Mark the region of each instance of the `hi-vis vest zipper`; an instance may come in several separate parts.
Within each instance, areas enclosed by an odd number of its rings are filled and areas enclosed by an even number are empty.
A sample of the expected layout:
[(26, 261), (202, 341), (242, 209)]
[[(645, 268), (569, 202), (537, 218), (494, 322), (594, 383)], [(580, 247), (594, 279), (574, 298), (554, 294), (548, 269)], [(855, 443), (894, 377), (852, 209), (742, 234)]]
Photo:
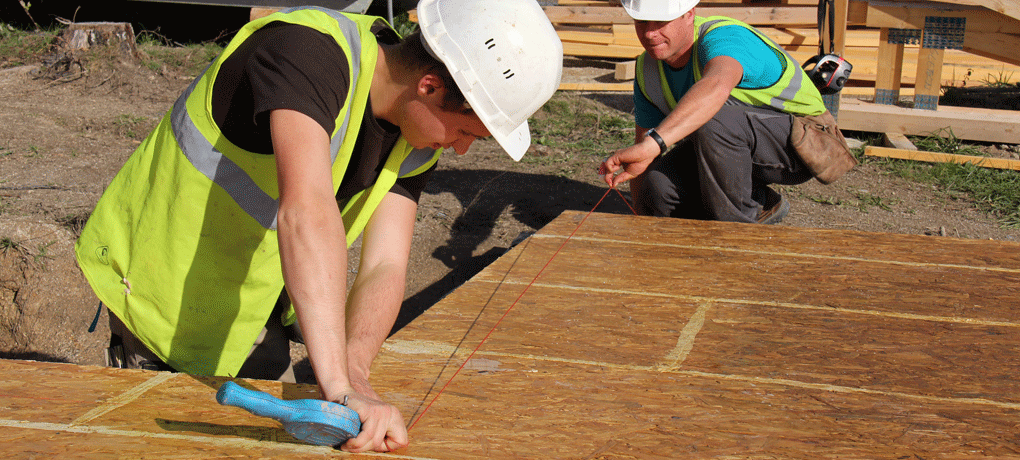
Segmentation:
[[(747, 28), (757, 35), (785, 61), (783, 73), (777, 82), (770, 87), (757, 89), (748, 89), (734, 88), (726, 104), (737, 104), (761, 107), (768, 107), (795, 115), (819, 115), (826, 110), (820, 94), (804, 71), (788, 53), (781, 47), (743, 22), (723, 17), (712, 17), (704, 18), (696, 16), (694, 24), (695, 28), (695, 43), (711, 30), (722, 26), (735, 25)], [(669, 114), (677, 104), (677, 99), (670, 89), (664, 68), (665, 62), (647, 58), (646, 52), (637, 57), (636, 76), (641, 93), (665, 115)], [(698, 59), (698, 53), (694, 50), (691, 61), (695, 82), (702, 78), (701, 70), (702, 64)]]
[[(316, 7), (299, 7), (270, 15), (245, 25), (209, 68), (188, 87), (159, 125), (135, 151), (105, 191), (75, 247), (80, 268), (103, 303), (115, 314), (158, 356), (178, 370), (199, 375), (235, 375), (266, 322), (284, 285), (276, 231), (279, 194), (274, 156), (247, 152), (226, 141), (211, 115), (212, 89), (221, 64), (255, 30), (275, 20), (309, 26), (334, 38), (347, 54), (350, 71), (350, 90), (331, 137), (332, 174), (335, 193), (348, 166), (364, 114), (379, 48), (370, 27), (382, 18), (344, 14)], [(374, 185), (350, 199), (342, 211), (348, 246), (359, 236), (377, 206), (398, 178), (424, 173), (439, 159), (440, 150), (414, 150), (401, 136)]]

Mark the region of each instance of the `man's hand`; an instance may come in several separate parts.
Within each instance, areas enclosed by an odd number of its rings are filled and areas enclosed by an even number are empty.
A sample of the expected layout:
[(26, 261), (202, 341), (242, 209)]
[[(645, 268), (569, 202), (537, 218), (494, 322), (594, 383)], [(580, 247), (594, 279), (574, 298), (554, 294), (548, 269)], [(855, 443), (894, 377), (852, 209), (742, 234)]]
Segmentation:
[[(741, 80), (743, 73), (743, 69), (739, 62), (728, 56), (717, 56), (705, 64), (702, 79), (695, 82), (670, 113), (655, 128), (667, 145), (673, 145), (697, 130), (716, 114), (729, 97), (732, 91)], [(636, 125), (635, 136), (635, 145), (618, 151), (603, 162), (598, 171), (603, 177), (606, 183), (614, 187), (643, 173), (654, 159), (660, 154), (660, 147), (656, 142), (645, 135), (647, 129)], [(613, 176), (622, 167), (623, 171)]]
[[(653, 139), (646, 137), (641, 141), (631, 146), (617, 151), (600, 165), (597, 173), (603, 176), (606, 183), (612, 187), (616, 186), (642, 174), (656, 157), (660, 154), (660, 147)], [(622, 166), (623, 170), (615, 174)]]
[(358, 413), (362, 424), (360, 435), (343, 443), (342, 450), (355, 453), (371, 451), (385, 452), (399, 449), (408, 446), (408, 436), (404, 421), (399, 411), (396, 407), (379, 400), (352, 391), (347, 394), (347, 406)]

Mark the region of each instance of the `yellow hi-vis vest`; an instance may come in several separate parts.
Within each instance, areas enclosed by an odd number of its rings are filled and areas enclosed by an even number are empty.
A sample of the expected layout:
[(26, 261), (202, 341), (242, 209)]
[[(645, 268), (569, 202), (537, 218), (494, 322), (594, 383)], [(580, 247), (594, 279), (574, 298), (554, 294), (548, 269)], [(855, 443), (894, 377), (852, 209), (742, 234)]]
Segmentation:
[[(275, 20), (311, 27), (334, 38), (346, 53), (350, 70), (349, 93), (330, 139), (334, 193), (338, 189), (348, 165), (362, 122), (380, 46), (369, 28), (382, 18), (345, 14), (321, 8), (303, 7), (278, 12), (245, 25), (203, 75), (191, 84), (163, 120), (130, 157), (101, 198), (75, 246), (78, 263), (99, 299), (133, 331), (155, 354), (179, 371), (202, 375), (236, 375), (272, 311), (284, 285), (276, 229), (279, 194), (274, 156), (245, 151), (229, 142), (212, 119), (212, 90), (221, 64), (252, 32)], [(348, 201), (342, 212), (348, 246), (357, 238), (382, 199), (398, 178), (421, 174), (438, 161), (440, 150), (414, 150), (401, 136), (375, 183)]]
[[(769, 87), (757, 89), (748, 89), (734, 88), (726, 104), (739, 104), (760, 107), (770, 107), (777, 110), (795, 115), (820, 115), (826, 110), (821, 95), (806, 73), (784, 49), (745, 23), (729, 18), (719, 16), (704, 18), (696, 16), (694, 24), (695, 30), (694, 42), (697, 47), (698, 40), (711, 30), (721, 26), (736, 25), (744, 27), (750, 30), (763, 40), (784, 62), (782, 75), (776, 83)], [(670, 89), (664, 67), (664, 62), (649, 58), (646, 51), (637, 58), (636, 69), (636, 77), (641, 93), (665, 115), (669, 114), (677, 104), (677, 99)], [(691, 63), (695, 81), (702, 79), (701, 67), (696, 50), (692, 54)]]

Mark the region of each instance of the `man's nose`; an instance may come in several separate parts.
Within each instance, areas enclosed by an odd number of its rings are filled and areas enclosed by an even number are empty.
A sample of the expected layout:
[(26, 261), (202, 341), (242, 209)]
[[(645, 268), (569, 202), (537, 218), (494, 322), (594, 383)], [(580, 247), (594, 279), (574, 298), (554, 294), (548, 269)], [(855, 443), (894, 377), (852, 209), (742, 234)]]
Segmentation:
[(473, 136), (466, 136), (453, 143), (453, 147), (457, 154), (462, 155), (467, 153), (468, 149), (475, 139)]

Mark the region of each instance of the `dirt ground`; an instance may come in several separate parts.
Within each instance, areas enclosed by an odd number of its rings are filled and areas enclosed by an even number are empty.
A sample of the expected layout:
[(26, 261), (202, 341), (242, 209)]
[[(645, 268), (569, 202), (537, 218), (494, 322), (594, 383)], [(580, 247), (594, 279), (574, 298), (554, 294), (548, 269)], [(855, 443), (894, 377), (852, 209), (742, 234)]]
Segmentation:
[[(0, 71), (0, 357), (48, 360), (101, 366), (108, 333), (106, 313), (100, 315), (95, 332), (87, 332), (96, 315), (98, 303), (75, 264), (72, 251), (75, 236), (111, 178), (192, 77), (123, 63), (69, 82), (33, 77), (34, 64)], [(528, 155), (541, 161), (514, 162), (491, 140), (476, 141), (468, 155), (445, 154), (421, 200), (404, 307), (398, 326), (407, 322), (503, 253), (517, 240), (539, 229), (565, 210), (590, 211), (608, 189), (595, 174), (596, 159), (565, 165), (562, 153), (534, 146)], [(997, 221), (975, 209), (966, 199), (950, 197), (932, 188), (893, 177), (870, 165), (862, 165), (828, 187), (815, 182), (782, 188), (793, 208), (781, 225), (872, 232), (889, 232), (940, 237), (1020, 240), (1020, 230), (1002, 229)], [(558, 94), (568, 100), (597, 104), (607, 112), (629, 117), (632, 107), (629, 93)], [(564, 81), (605, 78), (613, 69), (576, 64), (565, 69)], [(595, 211), (609, 213), (631, 213), (617, 193), (611, 193)], [(356, 273), (357, 247), (352, 250), (350, 276)], [(304, 360), (298, 374), (308, 379), (307, 364)], [(300, 361), (304, 349), (296, 345), (294, 355)]]

